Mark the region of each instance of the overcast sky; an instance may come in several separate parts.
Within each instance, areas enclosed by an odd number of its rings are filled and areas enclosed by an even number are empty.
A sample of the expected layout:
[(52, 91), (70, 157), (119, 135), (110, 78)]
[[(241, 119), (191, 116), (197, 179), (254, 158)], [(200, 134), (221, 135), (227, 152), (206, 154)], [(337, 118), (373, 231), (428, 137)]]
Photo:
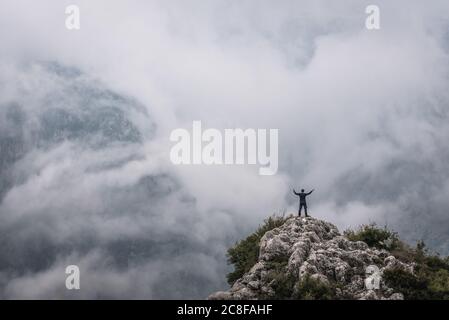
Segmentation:
[[(225, 255), (227, 248), (253, 230), (271, 213), (296, 213), (298, 200), (291, 193), (291, 187), (316, 190), (308, 200), (311, 215), (335, 223), (341, 230), (371, 222), (387, 224), (412, 244), (421, 238), (441, 254), (449, 254), (449, 144), (448, 104), (449, 100), (449, 3), (445, 1), (245, 1), (39, 1), (1, 0), (0, 11), (0, 298), (201, 298), (226, 287), (225, 274), (230, 270)], [(279, 170), (275, 176), (258, 176), (258, 166), (175, 166), (169, 161), (170, 132), (178, 127), (191, 128), (193, 120), (201, 120), (205, 128), (279, 128)], [(81, 291), (66, 291), (64, 268), (71, 263), (81, 266)], [(81, 11), (81, 30), (71, 32), (65, 28), (65, 6), (77, 3)], [(366, 5), (377, 4), (380, 8), (380, 30), (365, 29)]]

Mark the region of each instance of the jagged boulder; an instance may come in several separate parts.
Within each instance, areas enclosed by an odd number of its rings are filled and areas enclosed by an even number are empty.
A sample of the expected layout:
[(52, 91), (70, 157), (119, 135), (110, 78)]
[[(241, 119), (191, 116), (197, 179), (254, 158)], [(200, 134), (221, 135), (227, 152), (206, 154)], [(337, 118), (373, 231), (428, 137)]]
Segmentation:
[(209, 296), (209, 299), (256, 299), (277, 298), (281, 299), (302, 298), (307, 298), (307, 288), (311, 286), (326, 298), (337, 299), (403, 299), (403, 295), (399, 292), (395, 292), (382, 281), (382, 274), (385, 270), (400, 268), (412, 273), (414, 265), (401, 262), (384, 249), (371, 248), (363, 241), (350, 241), (331, 223), (310, 217), (306, 218), (292, 217), (286, 220), (284, 224), (265, 233), (261, 239), (258, 261), (252, 268), (233, 284), (229, 290), (217, 292)]

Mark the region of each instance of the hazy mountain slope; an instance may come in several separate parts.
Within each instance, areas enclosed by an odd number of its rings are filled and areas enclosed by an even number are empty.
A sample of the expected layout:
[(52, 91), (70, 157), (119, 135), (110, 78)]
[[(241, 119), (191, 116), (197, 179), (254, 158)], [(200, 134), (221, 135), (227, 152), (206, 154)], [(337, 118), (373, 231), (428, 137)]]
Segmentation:
[[(186, 220), (186, 213), (194, 211), (194, 199), (181, 189), (179, 182), (161, 163), (161, 156), (149, 147), (156, 132), (156, 125), (144, 105), (132, 98), (109, 88), (104, 84), (79, 70), (52, 63), (30, 63), (16, 66), (1, 89), (0, 110), (0, 244), (0, 298), (160, 298), (201, 297), (221, 282), (204, 262), (206, 272), (197, 266), (198, 261), (213, 260), (215, 247), (206, 247), (193, 231), (196, 221)], [(68, 291), (64, 285), (65, 267), (71, 264), (79, 265), (81, 271), (82, 291)]]

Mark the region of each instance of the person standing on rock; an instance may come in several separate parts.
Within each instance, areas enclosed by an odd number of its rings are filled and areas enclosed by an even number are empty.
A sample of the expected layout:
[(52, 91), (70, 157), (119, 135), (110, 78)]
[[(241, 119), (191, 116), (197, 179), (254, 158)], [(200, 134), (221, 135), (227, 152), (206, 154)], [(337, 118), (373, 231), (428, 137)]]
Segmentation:
[(299, 205), (298, 216), (301, 216), (301, 210), (304, 206), (305, 216), (308, 217), (307, 207), (306, 196), (310, 195), (314, 190), (314, 189), (307, 193), (304, 192), (304, 189), (301, 189), (301, 192), (299, 193), (296, 192), (294, 188), (293, 191), (293, 193), (297, 196), (299, 196), (299, 201), (300, 199)]

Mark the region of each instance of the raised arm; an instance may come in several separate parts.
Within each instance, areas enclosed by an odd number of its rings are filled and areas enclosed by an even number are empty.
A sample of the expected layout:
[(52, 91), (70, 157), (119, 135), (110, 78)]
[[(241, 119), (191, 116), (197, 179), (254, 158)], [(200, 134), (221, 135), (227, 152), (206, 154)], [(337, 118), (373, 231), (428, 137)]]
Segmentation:
[(315, 190), (313, 189), (308, 193), (305, 195), (309, 195)]
[(298, 196), (300, 194), (296, 192), (294, 188), (293, 191), (293, 193)]

